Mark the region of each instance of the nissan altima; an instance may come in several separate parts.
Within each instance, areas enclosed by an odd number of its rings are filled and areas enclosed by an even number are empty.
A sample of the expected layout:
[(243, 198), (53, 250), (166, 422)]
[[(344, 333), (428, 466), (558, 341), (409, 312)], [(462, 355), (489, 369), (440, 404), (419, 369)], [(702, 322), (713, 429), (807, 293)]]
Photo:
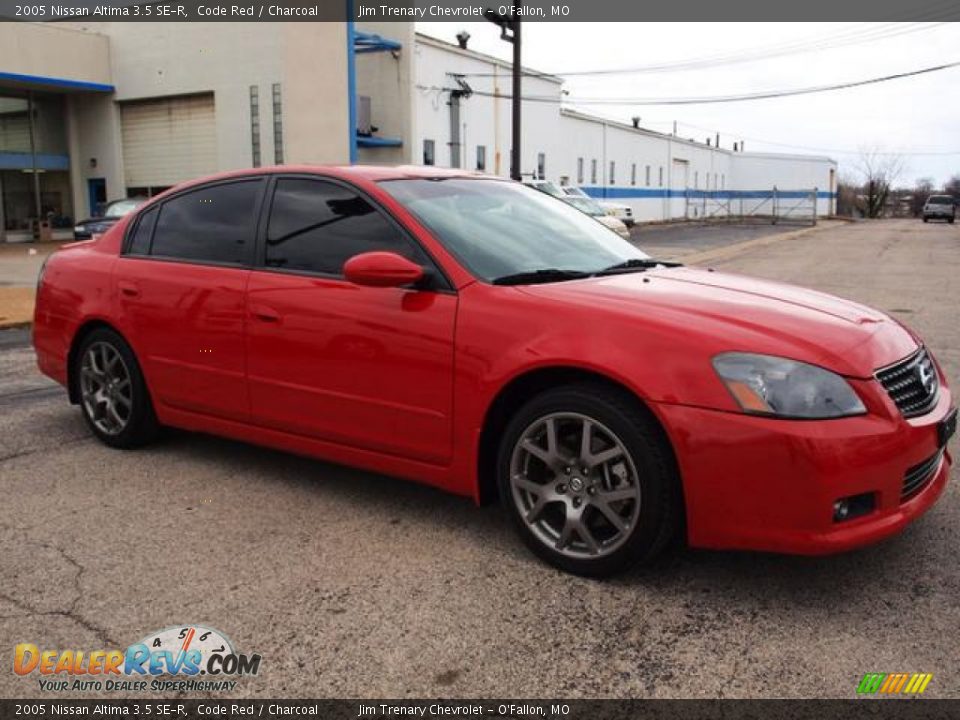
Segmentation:
[(170, 189), (121, 219), (101, 237), (69, 245), (49, 257), (39, 280), (33, 336), (40, 369), (64, 385), (95, 436), (111, 447), (129, 449), (148, 443), (165, 426), (216, 434), (432, 484), (482, 503), (499, 499), (524, 542), (542, 559), (569, 572), (600, 577), (653, 558), (679, 533), (691, 546), (818, 554), (848, 550), (892, 536), (932, 506), (945, 488), (952, 460), (946, 446), (957, 420), (945, 376), (929, 347), (912, 331), (882, 312), (820, 292), (656, 260), (565, 202), (510, 181), (435, 168), (284, 167), (226, 173)]

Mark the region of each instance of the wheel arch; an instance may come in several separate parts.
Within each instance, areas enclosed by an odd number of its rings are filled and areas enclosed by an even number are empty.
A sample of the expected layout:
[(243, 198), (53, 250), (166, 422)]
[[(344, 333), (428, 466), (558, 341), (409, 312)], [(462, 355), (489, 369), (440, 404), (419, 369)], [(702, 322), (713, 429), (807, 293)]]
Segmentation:
[(73, 404), (79, 404), (80, 399), (75, 366), (77, 355), (86, 337), (98, 329), (107, 329), (117, 334), (132, 348), (129, 341), (116, 326), (101, 318), (92, 318), (83, 322), (74, 334), (67, 356), (67, 387), (69, 400)]
[[(528, 400), (546, 389), (567, 385), (591, 383), (606, 387), (627, 397), (650, 421), (663, 442), (676, 475), (680, 480), (678, 487), (680, 508), (685, 509), (682, 478), (669, 433), (661, 420), (644, 399), (622, 382), (600, 372), (575, 366), (550, 366), (529, 370), (513, 378), (500, 389), (486, 412), (480, 434), (477, 457), (477, 500), (482, 505), (498, 501), (498, 494), (496, 472), (496, 462), (499, 440), (512, 415)], [(681, 523), (685, 514), (681, 511)]]

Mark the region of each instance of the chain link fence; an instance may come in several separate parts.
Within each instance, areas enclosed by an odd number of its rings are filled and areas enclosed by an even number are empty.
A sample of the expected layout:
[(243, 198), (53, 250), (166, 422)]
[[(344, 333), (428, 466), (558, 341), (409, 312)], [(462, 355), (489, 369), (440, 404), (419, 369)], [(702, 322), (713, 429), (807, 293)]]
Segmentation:
[(742, 224), (758, 223), (816, 225), (818, 189), (783, 190), (773, 186), (772, 190), (743, 192), (686, 190), (686, 219), (707, 222), (722, 222)]

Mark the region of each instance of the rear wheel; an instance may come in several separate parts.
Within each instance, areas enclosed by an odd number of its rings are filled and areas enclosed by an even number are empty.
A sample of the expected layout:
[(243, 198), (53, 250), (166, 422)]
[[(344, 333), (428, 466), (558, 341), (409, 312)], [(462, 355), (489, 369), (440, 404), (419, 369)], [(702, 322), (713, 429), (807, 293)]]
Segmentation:
[(629, 396), (601, 385), (567, 386), (542, 393), (520, 409), (509, 424), (502, 439), (498, 462), (500, 492), (522, 540), (541, 558), (562, 570), (586, 576), (606, 576), (654, 558), (672, 537), (678, 512), (679, 480), (671, 462), (669, 449), (652, 419)]
[(130, 448), (142, 445), (154, 439), (158, 431), (158, 425), (140, 367), (130, 347), (118, 333), (105, 327), (92, 331), (84, 340), (76, 356), (75, 376), (77, 380), (81, 407), (85, 419), (92, 432), (103, 442), (111, 447)]

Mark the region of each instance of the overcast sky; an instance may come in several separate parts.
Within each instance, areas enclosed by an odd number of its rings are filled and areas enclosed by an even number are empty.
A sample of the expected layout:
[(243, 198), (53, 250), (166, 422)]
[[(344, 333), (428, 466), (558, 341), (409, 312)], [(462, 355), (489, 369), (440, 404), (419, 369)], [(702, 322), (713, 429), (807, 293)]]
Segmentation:
[[(736, 55), (764, 50), (814, 46), (812, 50), (754, 61), (682, 71), (568, 78), (565, 87), (573, 98), (652, 98), (717, 96), (835, 84), (914, 70), (960, 60), (960, 23), (529, 23), (523, 29), (524, 65), (553, 73), (643, 66)], [(827, 154), (839, 161), (841, 174), (852, 172), (861, 147), (905, 153), (904, 185), (929, 175), (938, 185), (960, 171), (960, 67), (868, 86), (818, 94), (723, 104), (670, 106), (577, 106), (592, 113), (626, 121), (639, 114), (643, 126), (668, 133), (677, 120), (678, 134), (703, 140), (719, 130), (723, 147), (730, 147), (734, 140), (745, 140), (747, 150)], [(508, 59), (512, 48), (499, 38), (499, 29), (488, 23), (417, 23), (418, 31), (452, 42), (462, 28), (471, 33), (470, 48)], [(475, 87), (485, 90), (488, 79), (476, 78)], [(919, 155), (926, 152), (955, 154)]]

